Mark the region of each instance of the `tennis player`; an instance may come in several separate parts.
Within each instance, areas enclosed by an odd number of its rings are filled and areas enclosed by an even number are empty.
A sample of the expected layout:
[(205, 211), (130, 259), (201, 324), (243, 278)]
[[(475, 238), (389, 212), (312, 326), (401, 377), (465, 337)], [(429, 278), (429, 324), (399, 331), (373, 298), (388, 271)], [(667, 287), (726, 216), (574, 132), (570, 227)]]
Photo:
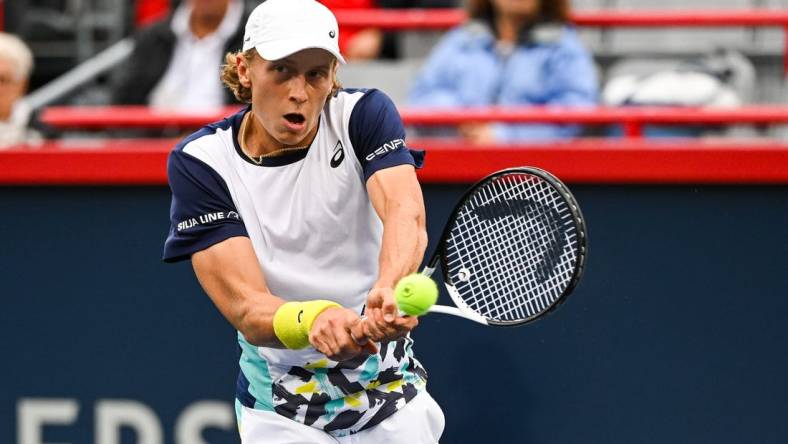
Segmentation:
[(332, 12), (314, 0), (267, 0), (253, 11), (246, 24), (243, 51), (227, 56), (221, 79), (248, 106), (236, 114), (207, 126), (183, 140), (169, 156), (168, 175), (172, 192), (171, 227), (164, 249), (165, 261), (191, 259), (198, 281), (227, 320), (237, 329), (241, 353), (235, 406), (243, 443), (437, 443), (445, 424), (441, 409), (426, 391), (426, 373), (413, 354), (409, 333), (418, 324), (417, 318), (398, 315), (392, 287), (421, 263), (426, 245), (424, 205), (415, 170), (422, 165), (424, 153), (407, 149), (403, 124), (391, 100), (381, 91), (340, 89), (336, 70), (344, 60), (338, 49), (338, 26)]

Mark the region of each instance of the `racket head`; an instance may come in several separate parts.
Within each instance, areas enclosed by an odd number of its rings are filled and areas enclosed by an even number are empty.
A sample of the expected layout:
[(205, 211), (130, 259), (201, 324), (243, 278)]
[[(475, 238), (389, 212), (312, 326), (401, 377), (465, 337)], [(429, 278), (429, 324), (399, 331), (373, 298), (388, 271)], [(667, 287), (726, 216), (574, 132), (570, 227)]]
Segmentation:
[(587, 239), (585, 222), (578, 204), (566, 186), (552, 174), (534, 167), (519, 167), (499, 171), (484, 178), (467, 191), (455, 208), (445, 228), (429, 266), (434, 269), (439, 261), (447, 290), (459, 309), (483, 317), (489, 325), (514, 326), (531, 322), (556, 309), (574, 289), (582, 276), (587, 256)]

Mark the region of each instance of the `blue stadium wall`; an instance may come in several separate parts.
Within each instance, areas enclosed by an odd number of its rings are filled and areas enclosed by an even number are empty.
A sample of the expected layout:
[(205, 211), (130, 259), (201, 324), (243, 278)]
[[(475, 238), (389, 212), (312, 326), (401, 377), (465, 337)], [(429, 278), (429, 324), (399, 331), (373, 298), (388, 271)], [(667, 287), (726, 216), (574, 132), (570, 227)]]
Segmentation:
[[(788, 186), (614, 186), (573, 186), (591, 231), (588, 270), (577, 291), (555, 314), (528, 327), (490, 328), (438, 314), (425, 317), (415, 333), (417, 354), (430, 372), (429, 390), (443, 407), (447, 420), (443, 443), (788, 443), (788, 278)], [(200, 440), (210, 443), (238, 443), (235, 427), (217, 419), (215, 411), (229, 412), (237, 373), (235, 333), (214, 308), (196, 282), (189, 263), (166, 265), (159, 260), (167, 226), (169, 195), (167, 187), (0, 187), (2, 247), (0, 251), (0, 288), (4, 303), (0, 313), (0, 442), (19, 443), (18, 430), (38, 430), (41, 442), (93, 443), (110, 414), (107, 405), (126, 405), (154, 422), (166, 443)], [(464, 185), (426, 185), (425, 190), (431, 239), (435, 239)], [(119, 443), (139, 443), (139, 430), (125, 425), (122, 408), (115, 420)], [(37, 419), (49, 406), (68, 406), (60, 420)], [(207, 414), (194, 414), (195, 408), (208, 405)]]

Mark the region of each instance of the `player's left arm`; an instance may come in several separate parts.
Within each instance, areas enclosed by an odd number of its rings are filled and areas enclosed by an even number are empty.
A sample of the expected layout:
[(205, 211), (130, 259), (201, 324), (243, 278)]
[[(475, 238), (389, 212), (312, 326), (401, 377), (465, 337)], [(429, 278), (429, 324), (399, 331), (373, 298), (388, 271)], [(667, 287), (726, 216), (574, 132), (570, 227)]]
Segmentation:
[(370, 201), (383, 223), (383, 234), (382, 245), (379, 257), (379, 276), (369, 294), (365, 313), (367, 317), (365, 336), (376, 341), (394, 340), (406, 334), (419, 323), (416, 317), (403, 317), (399, 316), (393, 289), (399, 279), (415, 271), (422, 261), (427, 244), (424, 200), (413, 165), (405, 164), (376, 171), (367, 181), (367, 188)]

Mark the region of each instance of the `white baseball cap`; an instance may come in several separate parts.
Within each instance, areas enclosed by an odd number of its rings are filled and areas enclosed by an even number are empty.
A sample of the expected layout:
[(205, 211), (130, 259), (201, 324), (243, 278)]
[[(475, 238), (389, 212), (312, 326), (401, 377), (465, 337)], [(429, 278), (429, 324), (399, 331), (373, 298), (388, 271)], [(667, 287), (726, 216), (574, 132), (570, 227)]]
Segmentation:
[(346, 63), (339, 50), (338, 41), (339, 30), (336, 18), (328, 8), (314, 0), (266, 0), (253, 10), (246, 23), (243, 47), (243, 52), (255, 47), (262, 58), (269, 60), (278, 60), (305, 49), (312, 48), (324, 49), (334, 55), (341, 64)]

